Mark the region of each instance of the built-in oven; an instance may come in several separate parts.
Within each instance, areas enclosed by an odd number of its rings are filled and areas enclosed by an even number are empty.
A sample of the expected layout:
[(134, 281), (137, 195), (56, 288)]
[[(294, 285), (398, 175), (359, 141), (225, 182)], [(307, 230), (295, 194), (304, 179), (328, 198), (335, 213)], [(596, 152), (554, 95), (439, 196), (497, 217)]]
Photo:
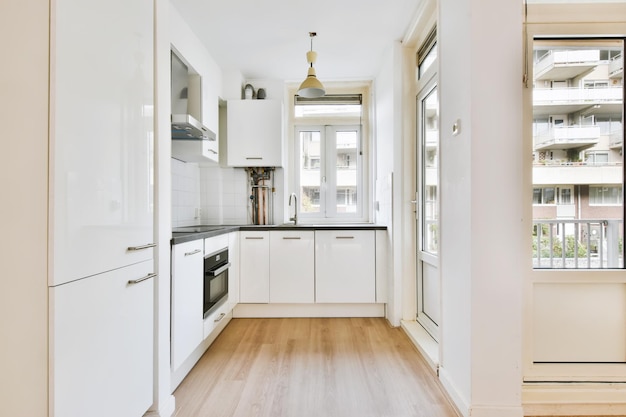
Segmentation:
[(229, 261), (228, 252), (228, 247), (208, 255), (204, 259), (204, 280), (203, 313), (205, 318), (209, 315), (219, 306), (227, 300), (228, 292), (228, 270), (231, 265)]

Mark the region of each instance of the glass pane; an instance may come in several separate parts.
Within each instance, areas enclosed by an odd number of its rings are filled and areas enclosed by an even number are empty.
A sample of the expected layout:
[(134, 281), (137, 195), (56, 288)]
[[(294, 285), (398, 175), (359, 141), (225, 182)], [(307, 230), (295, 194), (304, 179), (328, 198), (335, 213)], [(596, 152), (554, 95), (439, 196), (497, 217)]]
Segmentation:
[(623, 40), (580, 39), (535, 40), (533, 54), (533, 202), (533, 264), (535, 268), (623, 268), (623, 223), (624, 211), (622, 198), (623, 178)]
[(418, 68), (418, 78), (421, 78), (423, 74), (427, 71), (437, 58), (437, 44), (435, 44), (428, 53)]
[(336, 163), (335, 167), (336, 173), (336, 211), (338, 214), (345, 213), (356, 213), (357, 209), (357, 175), (359, 132), (355, 130), (347, 131), (336, 131)]
[(318, 213), (320, 210), (320, 195), (321, 177), (320, 173), (321, 155), (321, 132), (317, 131), (299, 131), (299, 148), (300, 170), (299, 175), (300, 183), (299, 204), (301, 213)]
[(421, 154), (422, 176), (422, 188), (421, 192), (422, 198), (422, 233), (423, 239), (422, 246), (422, 250), (434, 254), (438, 254), (438, 214), (439, 210), (438, 193), (438, 149), (439, 145), (438, 116), (438, 102), (437, 89), (433, 88), (421, 102), (422, 138), (422, 150)]
[(307, 104), (309, 105), (294, 105), (295, 118), (319, 118), (326, 117), (324, 118), (335, 117), (361, 117), (361, 105), (357, 105), (353, 104), (349, 105), (333, 105), (325, 104), (313, 105)]

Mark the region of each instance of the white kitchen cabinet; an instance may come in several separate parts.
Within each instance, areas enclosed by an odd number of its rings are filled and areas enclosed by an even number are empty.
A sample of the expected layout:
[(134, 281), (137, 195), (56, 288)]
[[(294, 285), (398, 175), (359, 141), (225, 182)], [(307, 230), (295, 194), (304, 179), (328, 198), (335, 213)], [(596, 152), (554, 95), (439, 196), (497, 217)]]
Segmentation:
[(50, 288), (50, 380), (53, 386), (51, 390), (50, 417), (80, 417), (141, 416), (153, 403), (153, 296), (154, 278), (149, 278), (137, 283), (128, 282), (147, 277), (153, 269), (153, 261), (147, 261), (99, 275)]
[(232, 232), (228, 234), (229, 244), (229, 258), (231, 265), (229, 269), (229, 287), (228, 304), (230, 304), (230, 310), (239, 302), (240, 274), (240, 255), (239, 232)]
[(178, 140), (172, 140), (172, 157), (181, 161), (186, 162), (206, 163), (209, 164), (219, 162), (219, 155), (218, 142), (216, 139), (208, 140)]
[(174, 245), (172, 249), (172, 269), (171, 318), (172, 322), (171, 331), (171, 343), (172, 369), (176, 370), (200, 344), (204, 338), (203, 321), (203, 302), (204, 244), (202, 239), (196, 240)]
[(51, 271), (49, 285), (57, 285), (153, 258), (153, 212), (152, 171), (153, 149), (153, 4), (149, 2), (118, 0), (60, 0), (52, 3), (50, 54), (50, 211)]
[(240, 280), (239, 303), (269, 303), (269, 260), (270, 252), (269, 231), (240, 231)]
[(316, 303), (376, 303), (375, 244), (375, 230), (315, 230)]
[(235, 167), (283, 167), (282, 103), (277, 100), (229, 100), (227, 104), (227, 165)]
[(269, 299), (270, 303), (313, 303), (315, 299), (315, 271), (314, 258), (315, 238), (314, 231), (270, 231), (270, 286)]

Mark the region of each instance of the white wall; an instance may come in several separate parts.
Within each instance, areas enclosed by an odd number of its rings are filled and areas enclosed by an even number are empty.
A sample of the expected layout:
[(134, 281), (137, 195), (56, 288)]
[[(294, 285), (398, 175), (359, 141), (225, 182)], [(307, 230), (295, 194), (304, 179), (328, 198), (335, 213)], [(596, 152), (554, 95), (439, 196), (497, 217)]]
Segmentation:
[(0, 120), (2, 127), (2, 161), (0, 165), (0, 188), (3, 192), (0, 207), (0, 221), (3, 237), (0, 243), (0, 331), (2, 337), (0, 368), (0, 414), (14, 417), (46, 416), (48, 407), (48, 349), (47, 336), (48, 320), (47, 261), (48, 110), (48, 58), (49, 2), (33, 0), (8, 0), (0, 3), (0, 37), (8, 41), (2, 46), (5, 59), (0, 67)]
[[(439, 4), (439, 31), (441, 134), (441, 211), (442, 337), (441, 380), (464, 415), (481, 416), (521, 417), (521, 336), (522, 282), (519, 265), (520, 244), (522, 240), (521, 211), (524, 202), (521, 188), (522, 130), (521, 85), (522, 73), (522, 10), (520, 4), (496, 0), (441, 0)], [(460, 120), (461, 134), (452, 137), (452, 125)]]
[(388, 241), (390, 245), (387, 251), (390, 257), (388, 265), (389, 283), (388, 293), (387, 318), (393, 326), (398, 326), (402, 317), (403, 271), (402, 247), (403, 227), (401, 220), (402, 216), (403, 199), (401, 190), (404, 182), (401, 163), (403, 144), (403, 138), (401, 130), (402, 122), (402, 107), (401, 74), (402, 50), (399, 42), (389, 49), (374, 83), (374, 104), (375, 170), (376, 193), (374, 197), (379, 206), (379, 211), (375, 213), (377, 223), (388, 225)]
[(170, 372), (170, 290), (171, 286), (170, 271), (170, 244), (172, 224), (171, 158), (171, 126), (169, 119), (171, 113), (170, 82), (170, 24), (169, 17), (170, 7), (169, 0), (154, 0), (155, 14), (155, 125), (155, 197), (155, 233), (157, 244), (155, 252), (155, 262), (158, 275), (155, 281), (155, 304), (154, 387), (153, 386), (154, 402), (146, 416), (169, 417), (175, 412), (175, 398), (171, 395)]

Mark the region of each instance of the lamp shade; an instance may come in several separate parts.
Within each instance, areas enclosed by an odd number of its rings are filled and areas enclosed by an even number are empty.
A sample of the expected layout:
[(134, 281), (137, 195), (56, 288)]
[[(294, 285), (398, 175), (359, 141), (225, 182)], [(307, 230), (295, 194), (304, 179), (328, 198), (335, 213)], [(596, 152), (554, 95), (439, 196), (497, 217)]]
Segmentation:
[(298, 95), (305, 98), (316, 98), (321, 97), (325, 95), (325, 91), (324, 87), (321, 82), (317, 79), (316, 75), (315, 70), (311, 65), (308, 70), (308, 74), (305, 80), (301, 84), (298, 90)]

